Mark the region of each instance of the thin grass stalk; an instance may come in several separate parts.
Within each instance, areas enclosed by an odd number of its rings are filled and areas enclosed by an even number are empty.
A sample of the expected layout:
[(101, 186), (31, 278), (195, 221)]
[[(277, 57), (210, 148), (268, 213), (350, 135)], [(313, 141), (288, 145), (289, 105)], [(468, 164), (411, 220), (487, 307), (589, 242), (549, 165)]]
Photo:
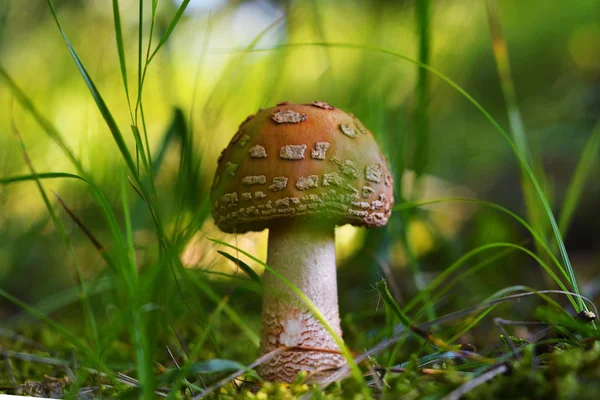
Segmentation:
[(145, 65), (148, 65), (148, 62), (152, 45), (152, 41), (156, 22), (157, 8), (158, 4), (158, 0), (152, 0), (152, 5), (151, 24), (150, 28), (149, 35), (147, 50), (145, 58)]
[[(151, 153), (143, 110), (142, 101), (143, 84), (149, 63), (148, 59), (150, 51), (156, 18), (157, 0), (153, 0), (152, 7), (152, 18), (151, 22), (150, 35), (147, 48), (145, 62), (142, 62), (143, 58), (143, 0), (139, 0), (138, 55), (138, 90), (135, 109), (135, 118), (131, 126), (136, 145), (136, 154), (139, 158), (140, 150), (143, 165), (149, 185), (149, 190), (144, 190), (140, 177), (138, 180), (145, 199), (152, 204), (148, 204), (151, 209), (152, 216), (155, 221), (161, 250), (168, 244), (165, 241), (165, 235), (160, 222), (159, 210), (154, 182)], [(138, 118), (141, 114), (144, 139), (143, 143), (138, 126)]]
[(182, 16), (185, 11), (191, 0), (183, 0), (171, 22), (162, 37), (155, 49), (150, 56), (148, 60), (148, 63), (152, 61), (152, 60), (159, 50), (166, 42), (169, 38)]
[[(415, 150), (414, 169), (416, 176), (415, 181), (424, 173), (428, 163), (429, 153), (429, 96), (430, 86), (429, 73), (427, 70), (417, 67), (417, 84), (415, 90)], [(419, 62), (426, 65), (430, 65), (430, 49), (431, 45), (429, 0), (420, 0), (415, 3), (415, 15), (417, 23), (419, 35), (419, 39), (418, 58)], [(419, 187), (417, 182), (417, 192)]]
[(0, 178), (0, 185), (6, 185), (14, 183), (25, 182), (40, 180), (63, 178), (74, 179), (80, 180), (86, 182), (85, 178), (78, 175), (69, 173), (61, 172), (50, 172), (42, 173), (44, 172), (33, 175), (32, 174), (26, 175), (21, 175), (3, 178)]
[(158, 51), (166, 42), (175, 28), (188, 5), (191, 0), (184, 0), (180, 6), (166, 31), (154, 51), (150, 54), (153, 33), (156, 21), (156, 10), (158, 2), (157, 0), (153, 0), (152, 7), (152, 17), (151, 21), (150, 36), (144, 65), (142, 68), (142, 59), (143, 47), (142, 43), (143, 37), (143, 32), (142, 28), (143, 22), (143, 0), (139, 0), (139, 8), (138, 51), (138, 91), (136, 103), (136, 125), (138, 125), (137, 121), (138, 109), (141, 104), (142, 92), (148, 66)]
[(148, 168), (146, 172), (148, 179), (150, 190), (149, 195), (153, 198), (155, 213), (157, 213), (157, 217), (160, 221), (160, 215), (159, 217), (160, 210), (158, 206), (157, 194), (154, 181), (154, 175), (152, 167), (152, 154), (150, 148), (147, 130), (145, 116), (144, 112), (143, 103), (140, 103), (140, 113), (141, 117), (144, 136), (144, 142), (147, 154), (146, 156), (148, 161)]
[[(150, 63), (149, 58), (156, 21), (156, 15), (158, 0), (152, 0), (152, 6), (151, 23), (147, 48), (144, 64), (139, 83), (138, 91), (138, 95), (136, 103), (136, 119), (138, 114), (138, 106), (142, 120), (142, 126), (143, 130), (146, 155), (150, 166), (146, 168), (146, 173), (149, 177), (151, 192), (155, 197), (156, 191), (154, 185), (153, 169), (151, 168), (152, 162), (151, 152), (149, 142), (142, 102), (143, 88), (146, 76), (146, 73)], [(139, 51), (139, 68), (141, 68), (142, 60), (142, 35), (143, 13), (142, 4), (143, 0), (140, 0), (140, 12)], [(137, 118), (136, 120), (136, 127), (137, 125)]]
[(500, 20), (496, 9), (494, 0), (486, 0), (487, 11), (490, 33), (492, 41), (492, 48), (499, 76), (501, 87), (506, 104), (511, 132), (515, 145), (525, 160), (529, 163), (533, 163), (533, 157), (528, 142), (518, 103), (511, 71), (507, 45), (502, 32)]
[(135, 109), (135, 125), (138, 126), (138, 113), (139, 105), (141, 101), (142, 93), (142, 72), (143, 38), (143, 8), (144, 0), (138, 0), (139, 7), (138, 10), (138, 54), (137, 77), (137, 97)]
[[(420, 179), (426, 168), (428, 162), (429, 142), (429, 92), (430, 88), (428, 71), (417, 66), (417, 84), (415, 90), (415, 153), (414, 165), (415, 177), (415, 189), (412, 194), (413, 198), (419, 195)], [(428, 65), (430, 61), (430, 23), (429, 0), (420, 0), (415, 3), (415, 15), (417, 22), (419, 34), (419, 45), (418, 58), (421, 63)], [(408, 239), (406, 228), (402, 228), (402, 237), (412, 271), (416, 288), (421, 292), (426, 286), (425, 280), (420, 263), (412, 250), (412, 246)], [(428, 292), (424, 291), (424, 301), (426, 305), (428, 319), (435, 320), (435, 308), (429, 303)], [(404, 219), (406, 223), (410, 221), (412, 213), (409, 213), (409, 217)]]
[(99, 253), (104, 253), (105, 248), (96, 238), (91, 232), (81, 221), (76, 215), (66, 204), (60, 196), (55, 192), (53, 192), (55, 196), (59, 203), (67, 213), (69, 216), (84, 233), (85, 235), (90, 241)]
[(130, 189), (123, 172), (121, 172), (120, 177), (121, 200), (123, 208), (123, 212), (125, 227), (125, 231), (127, 268), (127, 272), (130, 276), (131, 288), (133, 294), (135, 291), (139, 285), (139, 279), (136, 268), (135, 245), (133, 237), (133, 231), (130, 214), (127, 193)]
[(113, 17), (115, 29), (115, 35), (118, 54), (122, 78), (127, 101), (131, 120), (133, 124), (134, 120), (131, 105), (128, 83), (127, 74), (127, 70), (125, 53), (120, 14), (119, 7), (119, 0), (112, 0), (113, 12)]
[[(136, 145), (136, 151), (142, 149), (136, 155), (139, 159), (141, 156), (142, 165), (146, 173), (147, 173), (150, 168), (150, 166), (144, 150), (144, 147), (138, 127), (135, 125), (131, 125), (131, 128)], [(138, 163), (138, 176), (139, 174), (139, 161)]]
[(563, 236), (566, 236), (571, 222), (579, 203), (586, 183), (592, 175), (594, 165), (597, 161), (600, 148), (600, 122), (598, 122), (593, 129), (590, 137), (585, 145), (583, 153), (578, 163), (577, 167), (568, 187), (559, 218), (559, 227)]
[(130, 189), (123, 172), (121, 172), (120, 179), (120, 184), (125, 224), (125, 234), (127, 246), (127, 261), (129, 280), (130, 283), (128, 296), (131, 303), (129, 309), (133, 313), (132, 318), (134, 324), (130, 327), (136, 354), (136, 360), (139, 383), (142, 389), (142, 395), (144, 399), (152, 399), (156, 384), (152, 370), (152, 358), (146, 332), (148, 327), (145, 323), (145, 312), (141, 306), (140, 297), (141, 291), (139, 283), (139, 279), (136, 268), (135, 255), (135, 246), (129, 210), (128, 198), (127, 194)]
[[(71, 44), (61, 26), (55, 9), (52, 0), (46, 0), (51, 12), (57, 26), (67, 46), (69, 51), (93, 97), (99, 110), (104, 118), (121, 152), (121, 154), (129, 169), (135, 173), (137, 169), (121, 133), (112, 115), (108, 109), (103, 99), (95, 85)], [(138, 179), (137, 173), (135, 176)]]
[[(538, 157), (533, 157), (528, 140), (517, 99), (516, 92), (511, 70), (507, 44), (504, 38), (499, 17), (495, 5), (495, 0), (486, 0), (490, 33), (492, 41), (492, 48), (502, 91), (506, 105), (511, 133), (517, 148), (527, 162), (532, 166), (543, 186), (546, 179), (544, 169)], [(521, 183), (528, 216), (532, 226), (545, 237), (549, 231), (548, 221), (543, 216), (543, 211), (539, 208), (532, 183), (528, 180), (526, 170), (521, 166)], [(543, 254), (539, 246), (536, 242), (537, 254)]]

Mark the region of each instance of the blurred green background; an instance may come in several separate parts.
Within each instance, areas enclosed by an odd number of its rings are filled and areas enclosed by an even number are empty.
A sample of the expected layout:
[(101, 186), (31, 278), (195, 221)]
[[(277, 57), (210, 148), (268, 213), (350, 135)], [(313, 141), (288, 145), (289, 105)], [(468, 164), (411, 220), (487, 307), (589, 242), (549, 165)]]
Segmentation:
[[(190, 321), (201, 323), (217, 304), (199, 295), (197, 304), (187, 298), (199, 287), (180, 282), (190, 272), (213, 288), (218, 299), (230, 294), (233, 309), (244, 314), (249, 328), (258, 330), (261, 291), (247, 285), (243, 273), (215, 251), (220, 248), (206, 237), (223, 239), (263, 259), (266, 253), (265, 232), (236, 237), (220, 233), (213, 226), (206, 206), (217, 157), (246, 116), (279, 101), (308, 102), (321, 99), (356, 115), (376, 136), (390, 162), (396, 178), (397, 202), (460, 196), (492, 201), (528, 219), (519, 164), (508, 142), (474, 105), (444, 80), (389, 52), (425, 62), (464, 88), (507, 131), (514, 131), (520, 120), (531, 154), (530, 161), (558, 220), (576, 170), (587, 148), (587, 178), (576, 186), (582, 191), (569, 224), (563, 227), (564, 238), (582, 293), (596, 298), (600, 290), (600, 193), (597, 139), (592, 136), (600, 114), (600, 1), (501, 0), (490, 10), (483, 1), (254, 1), (192, 0), (172, 34), (147, 69), (142, 99), (149, 149), (152, 154), (156, 197), (166, 235), (173, 239), (186, 238), (176, 251), (188, 272), (165, 273), (139, 289), (146, 292), (144, 303), (168, 307), (173, 326), (190, 330)], [(383, 277), (395, 282), (395, 298), (401, 305), (467, 252), (486, 243), (511, 242), (536, 251), (530, 234), (513, 219), (493, 209), (472, 204), (450, 203), (432, 207), (396, 211), (388, 228), (374, 231), (342, 227), (338, 231), (340, 298), (346, 341), (369, 331), (363, 324), (376, 309), (378, 297), (372, 286)], [(0, 0), (0, 65), (54, 126), (108, 199), (121, 227), (125, 231), (122, 198), (123, 159), (43, 0)], [(78, 280), (68, 249), (54, 227), (34, 180), (0, 185), (0, 288), (60, 319), (66, 316), (75, 330), (85, 330), (76, 293)], [(55, 0), (59, 21), (118, 124), (133, 155), (136, 149), (116, 45), (112, 3), (108, 1)], [(102, 256), (53, 195), (54, 191), (110, 254), (117, 246), (101, 209), (85, 183), (72, 179), (43, 180), (50, 202), (64, 224), (84, 280), (102, 295), (91, 297), (98, 321), (110, 321), (120, 303), (118, 285), (110, 286), (114, 278)], [(11, 124), (14, 120), (36, 172), (78, 172), (0, 78), (0, 179), (30, 174)], [(557, 287), (533, 258), (517, 250), (491, 261), (500, 249), (474, 257), (466, 267), (488, 260), (491, 264), (462, 280), (435, 305), (439, 315), (478, 303), (503, 287), (521, 285), (541, 289)], [(126, 185), (138, 274), (162, 262), (153, 220), (144, 202)], [(120, 13), (131, 104), (136, 102), (138, 76), (139, 2), (121, 0)], [(516, 102), (507, 106), (492, 46), (490, 18), (498, 20), (508, 53)], [(152, 49), (166, 32), (182, 1), (160, 0), (157, 8)], [(8, 301), (0, 300), (0, 322), (14, 330), (25, 325), (24, 310)], [(535, 302), (496, 309), (495, 314), (520, 319), (530, 317)], [(144, 2), (142, 54), (145, 58), (152, 18), (152, 2)], [(539, 226), (549, 243), (554, 239), (546, 218)], [(521, 114), (510, 123), (507, 110), (512, 106)], [(227, 338), (243, 337), (238, 328), (230, 328)], [(182, 231), (182, 220), (198, 229)], [(414, 317), (425, 321), (426, 317), (415, 310)], [(492, 323), (485, 323), (482, 332), (488, 332)], [(221, 277), (209, 271), (234, 275)]]

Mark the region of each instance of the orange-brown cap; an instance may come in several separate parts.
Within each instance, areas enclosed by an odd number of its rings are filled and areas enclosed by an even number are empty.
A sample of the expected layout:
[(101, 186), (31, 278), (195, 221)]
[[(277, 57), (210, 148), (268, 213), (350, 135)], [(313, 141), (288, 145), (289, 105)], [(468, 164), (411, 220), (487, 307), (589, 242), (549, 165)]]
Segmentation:
[(314, 102), (310, 104), (291, 104), (284, 102), (272, 108), (262, 110), (246, 119), (219, 158), (211, 195), (214, 204), (212, 212), (216, 223), (221, 230), (230, 233), (263, 230), (282, 218), (319, 218), (340, 225), (349, 223), (358, 226), (376, 227), (386, 225), (394, 201), (391, 175), (386, 160), (371, 134), (357, 118), (323, 102)]

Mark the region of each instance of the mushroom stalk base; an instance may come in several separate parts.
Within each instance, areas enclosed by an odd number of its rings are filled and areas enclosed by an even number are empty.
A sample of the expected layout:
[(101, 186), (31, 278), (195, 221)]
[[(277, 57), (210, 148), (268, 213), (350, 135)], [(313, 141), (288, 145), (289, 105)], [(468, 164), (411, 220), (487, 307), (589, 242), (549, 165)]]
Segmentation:
[[(309, 373), (308, 382), (315, 382), (330, 374), (325, 370), (337, 368), (346, 361), (340, 354), (319, 351), (315, 349), (339, 350), (330, 334), (305, 305), (284, 283), (270, 272), (266, 272), (264, 278), (264, 294), (262, 320), (260, 354), (263, 355), (283, 346), (300, 346), (314, 348), (316, 351), (288, 351), (279, 354), (260, 366), (258, 372), (264, 380), (293, 382), (299, 372), (305, 371)], [(292, 221), (270, 228), (267, 263), (270, 267), (282, 275), (311, 300), (337, 334), (341, 335), (337, 289), (334, 226), (323, 227), (310, 221)]]

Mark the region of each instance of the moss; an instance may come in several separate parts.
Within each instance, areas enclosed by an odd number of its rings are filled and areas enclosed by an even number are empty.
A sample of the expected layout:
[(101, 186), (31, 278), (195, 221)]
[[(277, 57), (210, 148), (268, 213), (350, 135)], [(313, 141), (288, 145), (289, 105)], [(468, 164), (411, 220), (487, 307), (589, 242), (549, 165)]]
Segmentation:
[(528, 346), (521, 361), (512, 363), (509, 373), (498, 377), (485, 384), (479, 386), (469, 393), (468, 398), (478, 399), (489, 398), (522, 398), (535, 399), (560, 398), (595, 399), (600, 388), (600, 343), (596, 342), (591, 349), (575, 348), (563, 351), (555, 351), (549, 355), (544, 363), (540, 363), (534, 356), (533, 346)]
[[(521, 359), (507, 362), (508, 372), (497, 376), (474, 388), (463, 397), (466, 399), (495, 399), (499, 398), (526, 399), (560, 398), (595, 399), (600, 391), (600, 341), (586, 347), (561, 341), (552, 345), (526, 344), (521, 354)], [(486, 366), (470, 360), (440, 359), (433, 364), (427, 365), (426, 370), (419, 366), (419, 356), (414, 353), (402, 373), (388, 373), (382, 377), (382, 393), (375, 393), (382, 399), (418, 399), (443, 397), (470, 380), (478, 369)], [(322, 400), (361, 399), (360, 388), (350, 379), (333, 384), (324, 391), (315, 386), (304, 383), (306, 375), (300, 375), (293, 384), (276, 383), (246, 384), (239, 388), (233, 385), (225, 385), (212, 398), (218, 399), (274, 399), (283, 400), (294, 399), (310, 393), (313, 399)], [(52, 395), (49, 390), (53, 388), (68, 394), (70, 390), (77, 390), (74, 384), (63, 379), (65, 372), (63, 367), (25, 360), (11, 359), (9, 365), (22, 394), (42, 394)], [(94, 395), (102, 397), (135, 398), (138, 394), (139, 389), (117, 384), (97, 375), (81, 376), (82, 371), (74, 371), (82, 380), (77, 388), (95, 387)], [(38, 339), (45, 348), (48, 343), (56, 344), (57, 359), (68, 359), (69, 345), (58, 344), (58, 335), (51, 332), (32, 331), (28, 326), (21, 333)], [(26, 343), (4, 338), (0, 343), (14, 351), (49, 358), (55, 357), (45, 352), (36, 350)], [(120, 340), (114, 340), (104, 353), (110, 359), (127, 359), (131, 350)], [(252, 360), (253, 348), (232, 346), (227, 349), (229, 359), (239, 359), (240, 354)], [(203, 383), (209, 386), (226, 376), (228, 372), (203, 374)], [(5, 375), (0, 381), (0, 390), (14, 395), (16, 391)], [(178, 399), (187, 399), (193, 397), (191, 392), (182, 389), (174, 397)], [(200, 356), (204, 359), (215, 358), (215, 353), (206, 348)], [(134, 371), (122, 364), (118, 369), (134, 377)], [(171, 383), (166, 379), (159, 385), (169, 387)], [(170, 359), (161, 360), (162, 365), (169, 365)], [(158, 375), (165, 374), (165, 370), (156, 369)], [(192, 336), (196, 333), (183, 331), (186, 336)], [(188, 377), (189, 381), (194, 381), (194, 375)], [(169, 343), (176, 349), (177, 343)], [(202, 382), (194, 382), (201, 387)]]

